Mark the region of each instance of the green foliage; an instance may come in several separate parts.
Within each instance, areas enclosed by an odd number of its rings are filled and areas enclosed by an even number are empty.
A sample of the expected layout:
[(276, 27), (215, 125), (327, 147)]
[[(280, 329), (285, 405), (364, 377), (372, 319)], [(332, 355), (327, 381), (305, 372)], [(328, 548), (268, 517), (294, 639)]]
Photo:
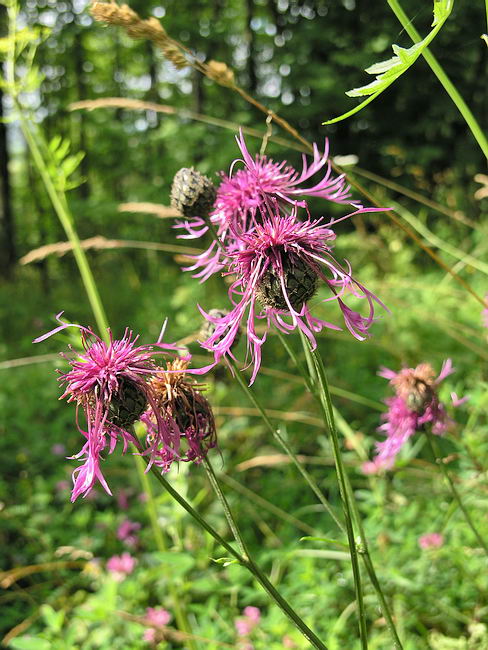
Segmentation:
[(374, 64), (364, 70), (368, 73), (376, 76), (376, 80), (364, 86), (347, 91), (346, 95), (352, 97), (371, 96), (351, 110), (338, 117), (328, 120), (323, 124), (333, 124), (356, 114), (377, 97), (410, 68), (435, 37), (451, 13), (455, 0), (434, 0), (433, 14), (434, 18), (432, 25), (434, 29), (423, 39), (409, 48), (404, 48), (394, 44), (392, 46), (395, 56), (387, 60)]

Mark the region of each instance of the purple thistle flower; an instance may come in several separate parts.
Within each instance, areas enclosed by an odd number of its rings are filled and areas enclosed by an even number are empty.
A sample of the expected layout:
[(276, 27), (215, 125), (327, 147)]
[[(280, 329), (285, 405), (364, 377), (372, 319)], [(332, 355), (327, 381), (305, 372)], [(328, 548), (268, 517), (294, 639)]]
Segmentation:
[[(209, 248), (201, 254), (193, 257), (195, 263), (184, 270), (199, 271), (194, 275), (204, 281), (213, 274), (221, 270), (229, 261), (229, 257), (242, 248), (241, 235), (250, 233), (260, 221), (263, 209), (272, 204), (306, 207), (306, 201), (298, 199), (305, 196), (319, 197), (338, 204), (348, 204), (354, 207), (354, 212), (342, 218), (347, 218), (355, 214), (383, 210), (378, 208), (364, 208), (362, 204), (351, 200), (350, 186), (346, 183), (344, 175), (334, 176), (332, 172), (331, 163), (328, 159), (329, 145), (326, 139), (324, 153), (320, 153), (316, 144), (313, 145), (313, 161), (309, 164), (304, 154), (301, 174), (284, 161), (278, 164), (264, 155), (251, 156), (248, 150), (241, 130), (236, 139), (243, 158), (234, 160), (229, 177), (221, 173), (222, 181), (218, 188), (214, 208), (209, 217), (218, 235), (219, 243), (213, 241)], [(179, 237), (190, 239), (199, 238), (209, 230), (203, 214), (202, 216), (178, 222), (174, 227), (187, 231)], [(325, 168), (325, 173), (319, 181), (306, 187), (307, 182)], [(245, 167), (233, 173), (234, 166), (241, 161)]]
[[(379, 299), (353, 278), (349, 265), (342, 267), (331, 254), (331, 244), (335, 238), (335, 233), (319, 219), (300, 222), (296, 218), (296, 205), (288, 215), (281, 214), (275, 202), (274, 211), (262, 211), (261, 223), (257, 223), (251, 232), (241, 235), (241, 250), (233, 253), (226, 273), (236, 275), (229, 289), (229, 296), (235, 308), (220, 318), (201, 311), (214, 328), (213, 333), (208, 339), (202, 342), (202, 346), (214, 353), (214, 364), (200, 370), (205, 372), (227, 355), (233, 357), (231, 350), (242, 322), (246, 320), (247, 340), (247, 351), (254, 368), (251, 379), (252, 385), (260, 367), (261, 349), (272, 324), (285, 334), (299, 328), (316, 347), (315, 334), (325, 328), (340, 330), (338, 326), (311, 316), (307, 302), (315, 293), (319, 278), (325, 282), (333, 295), (322, 302), (336, 301), (341, 309), (346, 325), (356, 339), (365, 340), (374, 317), (374, 302), (384, 307)], [(347, 292), (359, 298), (366, 299), (369, 310), (365, 318), (348, 307), (343, 300)], [(264, 321), (265, 331), (261, 337), (257, 335), (256, 324), (259, 320)]]
[[(100, 463), (102, 451), (112, 453), (118, 441), (122, 441), (124, 454), (129, 443), (136, 441), (131, 430), (132, 424), (141, 417), (146, 407), (156, 405), (148, 380), (158, 370), (152, 355), (176, 349), (173, 344), (136, 345), (139, 337), (127, 328), (121, 339), (114, 339), (109, 329), (110, 343), (103, 341), (91, 329), (61, 321), (58, 313), (57, 320), (62, 324), (50, 332), (38, 338), (33, 342), (39, 342), (68, 327), (77, 327), (81, 332), (81, 340), (84, 351), (73, 358), (65, 357), (71, 367), (69, 372), (61, 374), (59, 380), (65, 387), (60, 399), (67, 398), (67, 402), (76, 402), (78, 427), (86, 441), (79, 453), (70, 458), (83, 460), (82, 464), (73, 471), (73, 487), (71, 501), (75, 501), (80, 494), (86, 496), (98, 480), (108, 493), (112, 494), (102, 473)], [(170, 448), (174, 446), (175, 441), (163, 420), (157, 415), (157, 427), (166, 444)], [(87, 425), (86, 431), (80, 427), (78, 412), (80, 408), (84, 411)]]
[(451, 359), (444, 361), (439, 377), (435, 378), (435, 372), (429, 364), (423, 363), (414, 368), (405, 368), (397, 372), (384, 368), (380, 369), (379, 375), (390, 380), (390, 384), (395, 388), (396, 395), (385, 400), (389, 410), (382, 417), (384, 423), (377, 429), (386, 435), (386, 439), (376, 444), (377, 452), (375, 459), (362, 467), (364, 472), (370, 474), (383, 469), (388, 469), (393, 466), (396, 456), (404, 445), (417, 431), (421, 431), (427, 423), (431, 426), (433, 435), (443, 435), (453, 422), (447, 415), (445, 407), (439, 400), (436, 388), (446, 377), (454, 372)]
[(114, 578), (118, 581), (123, 580), (125, 576), (132, 573), (137, 563), (137, 559), (132, 556), (126, 551), (119, 556), (113, 556), (106, 562), (106, 569), (110, 572), (114, 574)]

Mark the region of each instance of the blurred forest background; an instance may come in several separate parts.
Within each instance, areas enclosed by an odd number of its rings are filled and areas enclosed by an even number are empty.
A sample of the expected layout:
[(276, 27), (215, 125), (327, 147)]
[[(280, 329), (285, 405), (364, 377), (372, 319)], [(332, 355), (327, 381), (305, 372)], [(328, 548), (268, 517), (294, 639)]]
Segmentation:
[[(70, 505), (66, 486), (80, 442), (72, 409), (60, 402), (54, 370), (71, 336), (65, 334), (34, 347), (31, 340), (53, 327), (53, 315), (63, 309), (69, 321), (95, 326), (73, 256), (51, 246), (66, 239), (15, 121), (0, 121), (0, 426), (1, 570), (36, 565), (42, 568), (10, 584), (0, 583), (0, 624), (5, 644), (18, 648), (143, 648), (142, 624), (132, 619), (150, 606), (172, 608), (167, 581), (175, 582), (197, 635), (215, 640), (196, 647), (219, 648), (223, 642), (237, 648), (233, 621), (247, 604), (261, 607), (263, 618), (253, 643), (256, 648), (308, 647), (238, 566), (223, 567), (209, 561), (223, 554), (163, 495), (157, 495), (158, 519), (164, 529), (168, 551), (155, 551), (147, 513), (136, 496), (143, 491), (130, 457), (111, 457), (106, 471), (115, 494), (125, 493), (130, 508), (98, 491), (93, 499)], [(171, 181), (178, 168), (193, 166), (213, 178), (239, 155), (233, 136), (241, 125), (266, 132), (265, 117), (235, 94), (188, 69), (178, 71), (148, 42), (131, 40), (119, 29), (94, 23), (85, 0), (26, 0), (21, 3), (21, 24), (41, 28), (43, 38), (34, 60), (43, 75), (40, 87), (24, 98), (52, 148), (69, 141), (71, 154), (83, 153), (68, 199), (81, 240), (95, 239), (87, 251), (113, 332), (119, 336), (128, 325), (148, 343), (156, 338), (164, 318), (169, 317), (167, 340), (190, 340), (200, 326), (197, 302), (206, 308), (227, 306), (226, 289), (218, 277), (202, 285), (181, 271), (185, 241), (176, 241), (173, 220), (119, 206), (133, 201), (168, 205)], [(359, 468), (373, 448), (387, 382), (375, 375), (380, 364), (393, 368), (428, 361), (439, 371), (443, 359), (451, 357), (457, 370), (445, 388), (472, 397), (457, 414), (457, 432), (441, 441), (481, 523), (487, 520), (486, 336), (480, 305), (383, 213), (373, 213), (340, 224), (335, 253), (350, 260), (357, 276), (392, 309), (373, 329), (373, 340), (360, 344), (345, 333), (324, 332), (319, 341), (346, 437), (346, 456), (384, 584), (409, 649), (488, 648), (487, 621), (486, 564), (451, 501), (427, 449), (415, 441), (396, 471), (385, 477), (364, 477)], [(142, 16), (160, 18), (167, 32), (206, 60), (226, 61), (243, 88), (321, 147), (328, 136), (332, 155), (384, 205), (393, 206), (402, 220), (482, 297), (487, 291), (487, 192), (480, 191), (487, 163), (461, 116), (423, 59), (357, 116), (326, 128), (321, 123), (355, 106), (344, 92), (368, 82), (365, 67), (391, 56), (391, 43), (412, 44), (386, 3), (357, 0), (171, 0), (134, 2), (130, 6)], [(332, 522), (323, 514), (223, 369), (208, 377), (209, 395), (218, 419), (220, 455), (213, 455), (248, 539), (287, 596), (322, 631), (331, 648), (356, 649), (354, 616), (348, 607), (355, 596), (348, 563), (322, 545), (298, 541), (313, 531), (336, 538)], [(338, 500), (329, 445), (314, 407), (275, 337), (269, 337), (255, 393), (265, 396), (272, 415), (334, 502)], [(478, 119), (487, 115), (486, 44), (480, 37), (486, 19), (483, 3), (459, 3), (430, 47)], [(115, 533), (126, 517), (141, 523), (136, 572), (118, 585), (103, 572), (106, 559), (127, 549)], [(169, 476), (226, 533), (225, 522), (198, 467), (182, 467)], [(163, 112), (125, 108), (73, 109), (72, 103), (109, 97), (131, 98), (164, 105)], [(373, 648), (392, 648), (371, 591), (368, 601)], [(417, 536), (440, 528), (450, 542), (428, 561), (418, 548)], [(403, 7), (422, 35), (430, 31), (431, 3), (406, 0)], [(270, 141), (268, 155), (300, 167), (299, 151)], [(13, 104), (0, 88), (1, 115), (9, 117)], [(330, 215), (330, 205), (311, 201), (313, 216)], [(316, 300), (319, 315), (335, 322), (339, 319)], [(252, 154), (259, 152), (261, 139), (246, 138)], [(0, 5), (0, 29), (7, 34), (6, 9)], [(72, 560), (73, 567), (46, 565), (59, 558)], [(89, 558), (99, 558), (98, 571), (83, 568)], [(189, 345), (199, 361), (206, 361), (196, 344)], [(179, 641), (167, 641), (160, 647), (187, 647)], [(275, 125), (273, 133), (289, 140)]]

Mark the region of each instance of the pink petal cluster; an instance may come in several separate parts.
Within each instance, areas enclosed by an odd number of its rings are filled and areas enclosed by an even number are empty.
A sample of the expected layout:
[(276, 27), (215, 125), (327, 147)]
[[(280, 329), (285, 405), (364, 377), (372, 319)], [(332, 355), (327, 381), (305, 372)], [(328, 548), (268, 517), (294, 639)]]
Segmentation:
[(139, 539), (135, 533), (140, 530), (141, 524), (137, 522), (134, 522), (128, 519), (124, 519), (119, 526), (116, 534), (118, 539), (124, 542), (127, 546), (132, 547), (137, 546)]
[(418, 543), (421, 548), (425, 550), (433, 548), (440, 548), (444, 542), (444, 538), (442, 534), (438, 533), (429, 533), (423, 535), (418, 538)]
[[(340, 330), (339, 326), (311, 316), (306, 297), (298, 307), (291, 304), (286, 283), (286, 268), (296, 265), (309, 277), (319, 278), (330, 288), (331, 296), (322, 302), (335, 302), (341, 311), (345, 326), (358, 340), (364, 340), (374, 319), (374, 302), (384, 308), (380, 300), (354, 278), (348, 261), (340, 263), (333, 257), (331, 245), (336, 236), (331, 226), (356, 214), (381, 210), (376, 208), (367, 208), (351, 199), (350, 189), (343, 175), (334, 177), (328, 155), (328, 142), (322, 154), (314, 144), (311, 163), (304, 154), (301, 173), (285, 162), (277, 163), (263, 155), (252, 157), (248, 150), (241, 131), (237, 141), (242, 157), (232, 163), (230, 176), (223, 176), (209, 221), (217, 238), (206, 251), (196, 258), (190, 268), (203, 281), (218, 270), (234, 278), (229, 290), (229, 298), (234, 308), (223, 317), (213, 316), (201, 309), (204, 316), (214, 326), (212, 335), (201, 344), (214, 354), (214, 363), (201, 371), (206, 371), (227, 356), (232, 356), (231, 351), (242, 323), (247, 334), (248, 363), (253, 366), (251, 383), (255, 380), (261, 361), (261, 349), (271, 325), (285, 334), (300, 328), (315, 348), (315, 335), (324, 328)], [(352, 213), (326, 223), (322, 218), (312, 220), (304, 197), (318, 197), (339, 204), (349, 204), (355, 209)], [(279, 279), (282, 287), (282, 306), (265, 305), (258, 298), (259, 286), (270, 274)], [(199, 238), (210, 229), (204, 218), (196, 217), (179, 222), (176, 227), (185, 231), (183, 238)], [(363, 316), (345, 303), (349, 295), (367, 302), (367, 313)], [(264, 333), (258, 333), (257, 324), (264, 326)], [(244, 168), (233, 171), (240, 162)]]
[(261, 617), (261, 613), (259, 608), (253, 606), (249, 606), (243, 609), (243, 616), (236, 618), (234, 622), (237, 633), (239, 637), (248, 637), (259, 622)]
[(138, 561), (126, 551), (119, 556), (116, 555), (111, 557), (107, 562), (106, 567), (109, 572), (113, 573), (115, 578), (118, 580), (122, 580), (127, 575), (132, 573)]
[[(386, 435), (386, 439), (376, 444), (377, 455), (374, 460), (363, 464), (362, 470), (366, 474), (372, 474), (385, 469), (390, 469), (393, 465), (397, 455), (405, 444), (417, 431), (421, 431), (426, 425), (430, 426), (433, 434), (442, 436), (453, 422), (447, 415), (445, 407), (439, 400), (437, 393), (437, 387), (445, 378), (455, 371), (449, 358), (443, 364), (440, 374), (435, 379), (435, 373), (429, 364), (421, 364), (415, 368), (405, 368), (397, 372), (384, 368), (380, 369), (379, 375), (389, 380), (395, 391), (395, 396), (385, 399), (388, 410), (382, 417), (384, 423), (377, 429)], [(457, 405), (465, 400), (460, 400), (456, 397)]]
[[(346, 326), (355, 338), (363, 341), (368, 335), (368, 330), (374, 319), (374, 303), (385, 308), (382, 302), (353, 277), (348, 262), (342, 265), (333, 257), (331, 245), (336, 235), (322, 219), (312, 220), (309, 216), (303, 222), (297, 219), (297, 207), (293, 206), (289, 214), (281, 214), (278, 204), (274, 202), (267, 211), (262, 212), (260, 221), (251, 231), (240, 236), (240, 250), (230, 253), (227, 273), (235, 278), (229, 289), (229, 296), (234, 308), (222, 317), (213, 317), (202, 309), (202, 313), (214, 326), (213, 334), (201, 344), (214, 354), (214, 363), (201, 371), (206, 371), (227, 355), (232, 356), (231, 349), (242, 326), (246, 329), (249, 364), (254, 366), (251, 381), (252, 385), (257, 375), (261, 361), (261, 349), (271, 325), (286, 334), (299, 328), (316, 347), (315, 335), (324, 328), (340, 330), (339, 326), (313, 316), (305, 301), (298, 310), (292, 305), (286, 285), (286, 269), (290, 264), (309, 268), (311, 273), (319, 277), (330, 290), (331, 296), (322, 301), (326, 303), (334, 300), (339, 306)], [(271, 273), (279, 279), (286, 309), (260, 305), (258, 290), (266, 275)], [(346, 305), (343, 299), (348, 294), (366, 302), (368, 315), (362, 316)], [(264, 333), (259, 335), (256, 328), (260, 322), (264, 327)]]
[(172, 619), (172, 615), (166, 609), (162, 608), (156, 608), (148, 607), (146, 611), (146, 618), (148, 622), (156, 626), (164, 626), (168, 624)]

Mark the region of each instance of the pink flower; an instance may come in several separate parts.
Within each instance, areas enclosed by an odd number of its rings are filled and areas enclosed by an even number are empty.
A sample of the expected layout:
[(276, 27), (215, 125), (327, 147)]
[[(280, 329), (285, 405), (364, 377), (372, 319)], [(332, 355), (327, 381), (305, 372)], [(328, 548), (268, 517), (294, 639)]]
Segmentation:
[(51, 448), (51, 453), (54, 455), (58, 456), (62, 456), (66, 455), (66, 446), (60, 443), (55, 443)]
[(238, 635), (242, 637), (247, 637), (257, 625), (259, 622), (261, 617), (261, 613), (259, 608), (252, 606), (247, 606), (243, 611), (243, 617), (235, 618), (235, 624), (236, 630)]
[(116, 555), (111, 557), (107, 562), (106, 567), (108, 571), (114, 574), (115, 579), (120, 581), (127, 575), (132, 573), (137, 563), (136, 558), (125, 552), (118, 556)]
[[(229, 297), (234, 306), (230, 312), (221, 316), (212, 316), (201, 309), (202, 313), (213, 326), (213, 333), (201, 346), (214, 353), (214, 363), (200, 370), (203, 374), (227, 355), (233, 356), (231, 350), (242, 323), (246, 322), (249, 365), (254, 365), (250, 384), (254, 382), (261, 363), (261, 348), (272, 325), (285, 334), (297, 329), (301, 330), (315, 347), (315, 334), (326, 328), (341, 330), (338, 326), (312, 316), (307, 303), (315, 293), (320, 278), (333, 294), (322, 302), (336, 301), (343, 315), (346, 326), (355, 338), (364, 340), (374, 319), (374, 302), (384, 307), (380, 300), (353, 277), (348, 262), (341, 266), (331, 254), (331, 245), (337, 235), (320, 219), (297, 221), (295, 206), (289, 214), (280, 214), (276, 201), (261, 217), (261, 223), (256, 224), (252, 232), (240, 235), (241, 249), (231, 254), (232, 260), (225, 273), (236, 276), (229, 290)], [(347, 293), (367, 302), (367, 316), (362, 316), (345, 305), (342, 299)], [(265, 332), (259, 337), (256, 330), (256, 321), (264, 321)]]
[(143, 640), (149, 643), (154, 644), (156, 641), (157, 636), (156, 631), (154, 628), (148, 628), (144, 631), (143, 636)]
[[(223, 268), (229, 262), (229, 255), (240, 250), (240, 236), (250, 232), (260, 221), (260, 214), (271, 204), (278, 203), (279, 207), (290, 206), (306, 207), (306, 202), (299, 197), (308, 196), (319, 197), (338, 204), (349, 204), (354, 207), (354, 212), (342, 218), (365, 212), (380, 211), (376, 208), (364, 208), (360, 203), (351, 201), (350, 187), (346, 183), (344, 175), (334, 176), (328, 156), (329, 147), (326, 139), (323, 155), (319, 151), (317, 145), (313, 144), (313, 158), (309, 166), (307, 158), (304, 154), (301, 174), (284, 161), (278, 164), (264, 155), (252, 157), (248, 150), (241, 130), (236, 140), (242, 155), (242, 159), (237, 159), (232, 162), (230, 176), (222, 175), (222, 182), (218, 189), (213, 211), (210, 215), (210, 222), (216, 230), (220, 244), (214, 241), (204, 253), (194, 258), (194, 264), (184, 270), (199, 271), (194, 275), (203, 281)], [(179, 237), (191, 239), (200, 237), (208, 231), (208, 226), (204, 218), (197, 217), (192, 219), (178, 222), (175, 227), (187, 231)], [(319, 172), (323, 173), (322, 177), (316, 182), (307, 187), (307, 182)], [(233, 170), (237, 163), (243, 163), (244, 167), (233, 174)]]
[(423, 535), (419, 537), (418, 542), (420, 547), (425, 550), (432, 548), (438, 548), (442, 546), (444, 542), (444, 538), (442, 534), (436, 533), (429, 533)]
[(126, 518), (119, 526), (117, 530), (117, 538), (127, 544), (127, 546), (134, 547), (138, 544), (138, 536), (133, 533), (137, 532), (141, 528), (141, 524), (137, 522), (133, 522)]
[(146, 611), (146, 618), (148, 622), (156, 626), (165, 626), (171, 621), (172, 617), (168, 611), (163, 608), (156, 608), (148, 607)]
[(431, 366), (425, 363), (419, 365), (415, 368), (405, 368), (397, 372), (384, 368), (380, 369), (379, 375), (390, 380), (390, 384), (394, 387), (396, 395), (385, 400), (389, 410), (381, 418), (385, 421), (378, 429), (386, 435), (385, 440), (376, 444), (377, 454), (374, 460), (370, 463), (363, 465), (363, 471), (370, 474), (383, 469), (389, 469), (393, 466), (396, 456), (404, 445), (417, 431), (421, 431), (426, 425), (430, 425), (434, 435), (443, 435), (452, 423), (437, 395), (437, 386), (454, 371), (451, 360), (444, 361), (439, 377), (435, 378), (435, 373)]
[(128, 501), (129, 492), (123, 488), (118, 491), (117, 496), (117, 503), (120, 509), (125, 510), (129, 509), (129, 499)]
[(255, 625), (257, 625), (260, 620), (261, 616), (260, 608), (252, 606), (248, 606), (244, 608), (243, 613), (245, 617), (249, 620)]
[[(84, 460), (82, 464), (73, 471), (73, 481), (72, 502), (80, 495), (86, 496), (98, 480), (107, 492), (111, 492), (102, 473), (100, 463), (102, 452), (112, 453), (118, 441), (122, 442), (124, 452), (134, 439), (131, 427), (148, 406), (152, 406), (154, 402), (148, 378), (158, 370), (153, 358), (156, 353), (165, 354), (168, 349), (174, 350), (175, 346), (158, 342), (152, 345), (135, 345), (139, 337), (127, 329), (121, 339), (114, 339), (109, 331), (110, 340), (107, 344), (89, 329), (78, 325), (62, 322), (58, 313), (57, 320), (62, 324), (33, 342), (39, 342), (58, 332), (70, 327), (77, 327), (81, 333), (81, 341), (84, 351), (73, 358), (66, 358), (71, 368), (70, 372), (62, 373), (59, 380), (64, 384), (64, 392), (61, 397), (76, 403), (78, 428), (86, 440), (80, 452), (71, 458)], [(160, 417), (156, 417), (158, 434), (170, 449), (180, 440), (175, 441), (170, 428)], [(86, 431), (80, 426), (78, 413), (81, 408), (85, 413)]]

